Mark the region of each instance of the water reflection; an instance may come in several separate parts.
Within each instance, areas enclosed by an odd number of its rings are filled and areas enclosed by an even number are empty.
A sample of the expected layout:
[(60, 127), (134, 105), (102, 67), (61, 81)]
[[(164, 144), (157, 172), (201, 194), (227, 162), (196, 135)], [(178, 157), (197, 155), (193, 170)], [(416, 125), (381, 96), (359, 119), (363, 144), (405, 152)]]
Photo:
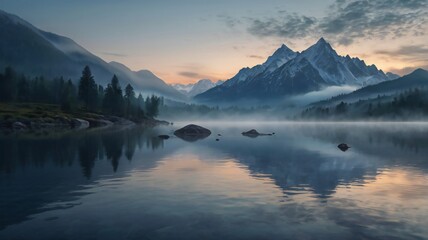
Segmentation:
[[(40, 229), (40, 239), (60, 237), (59, 232), (70, 232), (68, 239), (79, 237), (85, 239), (117, 239), (125, 236), (129, 239), (165, 239), (169, 238), (184, 239), (216, 238), (229, 239), (267, 238), (272, 239), (376, 239), (381, 238), (414, 239), (423, 238), (428, 232), (423, 229), (427, 223), (428, 165), (428, 127), (422, 126), (337, 124), (333, 125), (310, 125), (265, 124), (256, 127), (262, 132), (277, 132), (273, 136), (258, 138), (246, 138), (240, 134), (249, 126), (206, 125), (214, 132), (222, 134), (194, 142), (186, 142), (173, 137), (166, 141), (156, 136), (173, 132), (175, 128), (147, 129), (140, 128), (116, 129), (49, 136), (36, 139), (32, 137), (0, 137), (0, 185), (1, 199), (0, 238), (28, 238), (25, 232), (30, 233)], [(353, 147), (344, 153), (336, 146), (343, 141)], [(79, 225), (82, 233), (74, 229)]]
[[(163, 146), (162, 140), (151, 137), (157, 132), (141, 128), (132, 129), (112, 129), (108, 131), (81, 132), (62, 135), (56, 135), (38, 136), (0, 137), (0, 187), (1, 197), (0, 210), (1, 214), (0, 221), (0, 230), (8, 225), (27, 220), (30, 215), (50, 210), (73, 207), (75, 203), (62, 205), (58, 204), (53, 207), (41, 207), (48, 203), (55, 202), (68, 202), (73, 201), (89, 193), (81, 190), (87, 189), (83, 185), (88, 183), (93, 177), (93, 170), (97, 161), (110, 161), (110, 170), (104, 165), (100, 164), (101, 169), (95, 179), (99, 179), (101, 175), (117, 171), (122, 157), (126, 157), (127, 160), (131, 161), (137, 148), (141, 149), (145, 147), (155, 150)], [(146, 163), (148, 169), (153, 168), (158, 158), (154, 158)], [(84, 178), (77, 176), (79, 171)]]
[[(267, 176), (273, 179), (276, 185), (282, 188), (286, 196), (313, 191), (318, 198), (329, 198), (335, 191), (336, 187), (340, 184), (359, 184), (364, 181), (368, 177), (375, 175), (378, 167), (376, 163), (372, 163), (365, 158), (360, 158), (354, 155), (345, 156), (337, 149), (335, 145), (327, 146), (320, 146), (319, 143), (296, 137), (292, 140), (286, 136), (281, 136), (271, 141), (267, 139), (263, 141), (248, 141), (241, 144), (235, 144), (231, 145), (226, 143), (220, 146), (225, 151), (227, 151), (229, 155), (236, 159), (242, 164), (247, 166), (253, 176)], [(301, 143), (305, 144), (296, 146), (296, 139)], [(236, 138), (235, 142), (240, 142)]]
[[(328, 198), (334, 193), (338, 185), (361, 185), (376, 178), (378, 172), (396, 165), (405, 166), (410, 166), (427, 171), (428, 163), (426, 156), (428, 156), (428, 126), (387, 124), (382, 125), (376, 124), (336, 124), (332, 125), (306, 124), (276, 126), (282, 128), (279, 134), (268, 138), (248, 140), (231, 137), (230, 141), (217, 146), (244, 165), (248, 167), (254, 176), (262, 175), (271, 177), (277, 185), (281, 187), (287, 195), (291, 195), (302, 192), (312, 191), (317, 194), (317, 198)], [(336, 147), (339, 142), (346, 142), (353, 146), (346, 152), (342, 152)], [(272, 126), (268, 126), (266, 131), (271, 130)]]
[(19, 167), (25, 167), (28, 165), (43, 167), (47, 162), (51, 162), (59, 166), (71, 166), (76, 159), (81, 166), (83, 175), (89, 179), (96, 160), (106, 159), (111, 162), (112, 169), (115, 173), (119, 166), (119, 160), (123, 155), (131, 162), (137, 147), (140, 149), (144, 146), (153, 150), (163, 147), (163, 140), (155, 137), (153, 130), (141, 128), (133, 128), (131, 129), (113, 129), (106, 131), (101, 131), (73, 133), (63, 135), (39, 137), (30, 136), (8, 137), (0, 137), (0, 172), (11, 173), (15, 171)]
[(175, 135), (179, 138), (187, 142), (195, 142), (199, 140), (202, 140), (208, 137), (207, 135)]

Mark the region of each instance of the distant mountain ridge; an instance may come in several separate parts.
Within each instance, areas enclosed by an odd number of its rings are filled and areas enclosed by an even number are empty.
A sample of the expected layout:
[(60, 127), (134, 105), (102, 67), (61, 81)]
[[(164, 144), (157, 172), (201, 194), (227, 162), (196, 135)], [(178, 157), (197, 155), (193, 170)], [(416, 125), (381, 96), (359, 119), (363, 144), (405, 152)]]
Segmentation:
[(327, 100), (326, 100), (311, 104), (313, 105), (318, 106), (335, 105), (343, 101), (344, 102), (352, 103), (360, 100), (364, 100), (374, 98), (381, 95), (391, 95), (406, 91), (407, 90), (412, 90), (416, 88), (428, 88), (428, 71), (423, 69), (417, 69), (411, 73), (402, 77), (393, 80), (387, 81), (372, 85), (361, 88), (355, 91), (348, 94), (339, 95)]
[(117, 64), (110, 64), (85, 49), (69, 38), (40, 30), (24, 20), (15, 15), (0, 10), (0, 32), (2, 32), (0, 39), (0, 68), (10, 66), (22, 73), (29, 76), (38, 76), (42, 75), (49, 78), (62, 76), (77, 81), (80, 77), (82, 69), (86, 64), (90, 67), (97, 83), (105, 86), (109, 82), (115, 73), (121, 82), (122, 87), (129, 83), (138, 91), (142, 91), (148, 94), (154, 93), (160, 95), (176, 100), (187, 100), (187, 97), (182, 94), (151, 73), (141, 74), (132, 71), (128, 68)]
[(210, 89), (223, 83), (225, 82), (220, 80), (216, 82), (214, 82), (209, 79), (202, 79), (197, 82), (192, 84), (171, 84), (171, 86), (175, 88), (177, 90), (190, 97), (192, 97), (204, 92)]
[(323, 37), (319, 41), (301, 53), (294, 51), (283, 45), (270, 56), (264, 64), (257, 65), (251, 68), (243, 68), (233, 77), (222, 84), (196, 96), (195, 99), (200, 102), (216, 102), (227, 101), (231, 102), (250, 99), (262, 100), (279, 98), (307, 93), (313, 91), (317, 91), (330, 86), (341, 86), (345, 85), (364, 86), (377, 83), (388, 80), (397, 76), (390, 74), (386, 74), (374, 65), (367, 66), (366, 63), (358, 58), (351, 58), (349, 55), (340, 57), (327, 41)]

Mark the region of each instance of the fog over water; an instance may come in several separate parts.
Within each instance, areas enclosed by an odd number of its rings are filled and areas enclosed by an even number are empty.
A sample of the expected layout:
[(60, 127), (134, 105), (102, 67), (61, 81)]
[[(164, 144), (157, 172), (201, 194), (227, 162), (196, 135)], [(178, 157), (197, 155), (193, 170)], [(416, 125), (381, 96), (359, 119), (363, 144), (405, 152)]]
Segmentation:
[[(174, 136), (173, 131), (189, 123), (188, 121), (153, 129), (135, 128), (77, 132), (62, 135), (32, 136), (0, 136), (0, 191), (2, 195), (0, 205), (0, 239), (250, 239), (425, 239), (428, 234), (427, 227), (428, 203), (428, 124), (423, 122), (405, 123), (382, 122), (371, 123), (250, 122), (227, 121), (221, 122), (192, 122), (211, 129), (212, 135), (191, 143)], [(240, 133), (253, 128), (262, 133), (276, 133), (272, 136), (246, 137)], [(351, 148), (344, 152), (337, 148), (338, 143), (347, 143)], [(158, 139), (158, 134), (167, 134), (172, 137), (167, 140)]]

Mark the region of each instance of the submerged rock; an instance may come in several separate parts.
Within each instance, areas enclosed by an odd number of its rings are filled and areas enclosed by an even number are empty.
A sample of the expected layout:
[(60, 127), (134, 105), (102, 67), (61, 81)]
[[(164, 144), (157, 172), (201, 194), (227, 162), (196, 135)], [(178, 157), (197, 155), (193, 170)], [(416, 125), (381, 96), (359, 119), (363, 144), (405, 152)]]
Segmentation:
[(192, 124), (191, 124), (175, 131), (174, 135), (186, 141), (193, 142), (198, 140), (203, 139), (211, 135), (211, 131), (210, 130), (200, 126)]
[(338, 145), (338, 147), (341, 151), (345, 152), (346, 151), (350, 148), (346, 143), (342, 143)]
[(159, 135), (158, 138), (163, 139), (165, 140), (170, 138), (170, 136), (168, 135)]
[(252, 129), (246, 132), (242, 132), (242, 135), (249, 137), (267, 136), (271, 136), (273, 134), (260, 133), (256, 130), (254, 129)]

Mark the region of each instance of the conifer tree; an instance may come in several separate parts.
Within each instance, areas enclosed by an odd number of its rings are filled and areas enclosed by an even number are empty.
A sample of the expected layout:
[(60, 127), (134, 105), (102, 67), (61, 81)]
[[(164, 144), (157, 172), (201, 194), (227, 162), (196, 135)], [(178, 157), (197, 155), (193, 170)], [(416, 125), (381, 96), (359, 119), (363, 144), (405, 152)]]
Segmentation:
[(93, 111), (96, 109), (97, 101), (97, 94), (98, 90), (93, 76), (89, 67), (90, 66), (86, 66), (82, 72), (82, 75), (80, 79), (78, 93), (79, 99), (82, 103), (84, 108), (87, 110)]
[(61, 109), (64, 111), (70, 111), (74, 110), (76, 102), (76, 92), (75, 87), (70, 79), (65, 83), (61, 96)]
[(28, 80), (27, 81), (26, 77), (22, 77), (19, 81), (18, 83), (17, 90), (17, 101), (22, 102), (28, 102), (30, 99), (30, 88)]
[(123, 101), (122, 90), (119, 84), (119, 80), (115, 74), (112, 79), (110, 85), (109, 83), (106, 89), (103, 104), (103, 108), (107, 113), (115, 115), (120, 116), (123, 114)]
[(135, 100), (135, 93), (133, 88), (129, 83), (125, 88), (125, 95), (124, 97), (126, 105), (126, 114), (127, 116), (131, 116), (133, 112), (133, 108)]
[(16, 74), (14, 70), (10, 67), (6, 67), (3, 74), (0, 77), (0, 102), (8, 102), (13, 101), (14, 95), (15, 95), (16, 81)]

